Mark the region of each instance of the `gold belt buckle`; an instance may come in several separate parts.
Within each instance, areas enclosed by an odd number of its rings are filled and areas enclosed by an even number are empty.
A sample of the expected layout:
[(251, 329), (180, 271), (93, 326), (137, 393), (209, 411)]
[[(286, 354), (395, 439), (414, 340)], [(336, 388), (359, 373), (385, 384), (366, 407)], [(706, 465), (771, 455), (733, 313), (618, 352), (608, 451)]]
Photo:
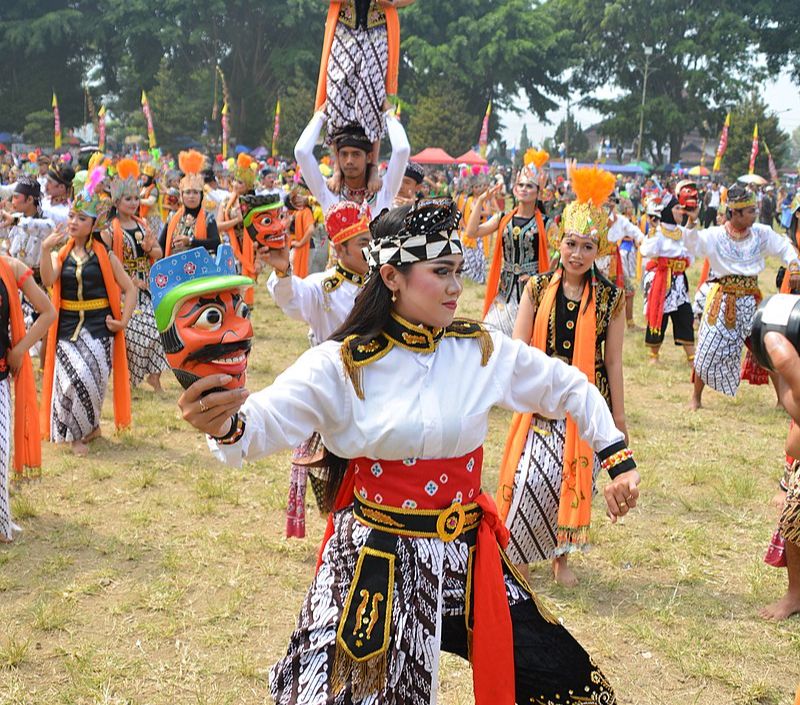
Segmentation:
[(440, 514), (437, 520), (437, 532), (438, 536), (443, 542), (448, 543), (456, 539), (462, 532), (465, 522), (466, 516), (462, 504), (457, 502)]

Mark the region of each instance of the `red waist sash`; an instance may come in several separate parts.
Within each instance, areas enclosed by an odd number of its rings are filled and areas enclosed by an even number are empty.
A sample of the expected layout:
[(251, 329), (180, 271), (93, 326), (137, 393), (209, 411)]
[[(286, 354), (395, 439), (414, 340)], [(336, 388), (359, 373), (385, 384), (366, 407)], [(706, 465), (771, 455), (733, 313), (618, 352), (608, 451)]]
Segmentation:
[[(389, 461), (360, 458), (352, 460), (336, 499), (334, 511), (350, 506), (354, 496), (395, 511), (407, 512), (441, 510), (444, 515), (455, 505), (474, 503), (483, 511), (477, 531), (474, 565), (474, 633), (471, 652), (476, 705), (511, 705), (515, 702), (513, 632), (499, 547), (506, 548), (509, 538), (508, 530), (500, 519), (493, 498), (480, 491), (483, 448), (479, 448), (460, 458), (407, 461)], [(332, 514), (320, 552), (320, 560), (326, 544), (333, 532)]]
[(646, 267), (648, 271), (655, 271), (655, 275), (648, 294), (646, 314), (647, 324), (650, 331), (655, 333), (661, 330), (666, 295), (671, 285), (672, 274), (684, 273), (689, 264), (689, 260), (685, 258), (672, 258), (660, 257), (649, 262)]

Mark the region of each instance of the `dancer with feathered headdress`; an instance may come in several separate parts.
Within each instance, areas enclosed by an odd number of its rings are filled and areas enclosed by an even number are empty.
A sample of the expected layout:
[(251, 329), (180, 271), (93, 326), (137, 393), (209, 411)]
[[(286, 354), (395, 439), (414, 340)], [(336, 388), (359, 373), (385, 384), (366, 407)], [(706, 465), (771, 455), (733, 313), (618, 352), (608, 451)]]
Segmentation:
[(115, 213), (111, 221), (111, 243), (106, 243), (121, 262), (137, 288), (137, 307), (125, 332), (127, 355), (131, 385), (136, 388), (145, 378), (154, 391), (161, 391), (160, 374), (168, 367), (156, 325), (148, 285), (150, 265), (163, 256), (162, 250), (147, 221), (136, 214), (140, 212), (139, 164), (134, 160), (126, 157), (116, 164), (116, 174), (111, 184), (111, 197)]
[[(559, 266), (552, 272), (533, 274), (526, 285), (514, 329), (514, 337), (580, 369), (600, 390), (611, 410), (616, 427), (626, 434), (622, 369), (622, 347), (625, 328), (623, 291), (612, 284), (596, 270), (595, 260), (609, 252), (609, 212), (604, 206), (614, 187), (614, 175), (595, 167), (571, 170), (572, 187), (577, 198), (566, 206), (555, 246), (560, 254)], [(497, 501), (500, 513), (510, 530), (509, 557), (526, 572), (529, 563), (551, 559), (556, 581), (570, 587), (578, 581), (567, 564), (567, 554), (588, 549), (592, 499), (598, 472), (604, 466), (614, 482), (625, 482), (626, 497), (637, 496), (638, 474), (633, 470), (620, 480), (612, 465), (600, 462), (589, 445), (580, 439), (574, 419), (550, 419), (531, 414), (514, 414), (501, 466)]]
[(542, 211), (539, 205), (539, 193), (548, 179), (544, 167), (549, 158), (548, 152), (531, 149), (526, 152), (523, 165), (516, 177), (513, 192), (517, 205), (509, 212), (495, 214), (484, 223), (480, 224), (484, 203), (492, 199), (500, 192), (501, 185), (495, 186), (477, 196), (465, 229), (465, 239), (483, 239), (496, 233), (494, 251), (488, 278), (483, 310), (483, 316), (486, 322), (510, 336), (513, 330), (519, 303), (527, 282), (532, 275), (549, 270), (550, 258)]
[(88, 173), (72, 205), (66, 229), (59, 227), (42, 242), (40, 269), (43, 285), (53, 288), (51, 298), (58, 315), (48, 334), (46, 361), (42, 389), (41, 422), (43, 435), (54, 442), (71, 442), (74, 454), (87, 455), (90, 441), (100, 436), (100, 415), (113, 360), (114, 415), (117, 429), (131, 425), (130, 385), (124, 332), (137, 304), (136, 288), (117, 257), (106, 249), (101, 234), (106, 225), (111, 203), (101, 186), (106, 177), (105, 166), (95, 166)]

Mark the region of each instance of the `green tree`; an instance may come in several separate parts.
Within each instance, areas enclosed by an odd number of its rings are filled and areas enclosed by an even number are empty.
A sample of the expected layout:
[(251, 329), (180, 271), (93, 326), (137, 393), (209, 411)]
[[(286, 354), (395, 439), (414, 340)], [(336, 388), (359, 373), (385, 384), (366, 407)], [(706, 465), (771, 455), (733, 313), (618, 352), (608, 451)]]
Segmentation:
[(747, 18), (748, 2), (733, 0), (725, 3), (687, 3), (683, 0), (577, 0), (553, 0), (552, 4), (564, 24), (583, 39), (574, 47), (579, 66), (572, 76), (572, 83), (579, 92), (588, 93), (603, 86), (620, 89), (621, 96), (607, 99), (588, 99), (583, 102), (606, 115), (603, 131), (619, 142), (637, 138), (646, 58), (644, 46), (652, 47), (653, 53), (647, 62), (649, 71), (644, 119), (644, 146), (652, 145), (650, 157), (662, 162), (667, 145), (674, 156), (680, 152), (684, 136), (694, 128), (721, 124), (727, 106), (736, 102), (749, 85), (758, 78), (754, 48), (760, 37)]
[(527, 125), (524, 124), (521, 131), (519, 145), (519, 153), (524, 155), (524, 154), (531, 146), (529, 137), (528, 132)]
[(83, 118), (83, 92), (82, 83), (86, 59), (80, 50), (83, 35), (82, 14), (69, 0), (44, 0), (32, 4), (24, 0), (3, 0), (0, 12), (0, 54), (4, 57), (3, 68), (0, 72), (0, 103), (3, 107), (0, 116), (0, 129), (21, 133), (29, 114), (50, 108), (53, 89), (58, 93), (62, 129), (78, 125)]
[(413, 106), (413, 110), (409, 110), (408, 133), (414, 151), (433, 146), (440, 147), (455, 157), (463, 153), (475, 143), (478, 133), (475, 128), (474, 117), (468, 110), (468, 99), (454, 84), (443, 82), (431, 82), (426, 93), (421, 96)]
[(431, 82), (443, 81), (451, 85), (465, 97), (465, 108), (473, 123), (469, 144), (476, 142), (487, 103), (492, 98), (494, 108), (490, 124), (490, 139), (495, 137), (500, 125), (497, 115), (501, 109), (515, 110), (520, 91), (527, 97), (530, 110), (542, 120), (556, 105), (551, 96), (566, 96), (566, 86), (558, 78), (569, 61), (573, 33), (559, 27), (548, 3), (533, 3), (529, 0), (459, 0), (459, 2), (419, 2), (402, 12), (402, 28), (403, 33), (400, 92), (403, 99), (413, 104), (429, 94)]
[(787, 155), (790, 137), (780, 129), (778, 117), (767, 112), (767, 105), (754, 92), (731, 111), (731, 123), (727, 148), (723, 163), (723, 169), (732, 180), (748, 172), (754, 126), (758, 122), (759, 138), (759, 152), (755, 165), (755, 173), (769, 178), (768, 163), (764, 142), (768, 145), (777, 166), (780, 167)]
[(23, 132), (23, 136), (26, 142), (30, 144), (46, 147), (53, 147), (54, 141), (54, 120), (52, 110), (39, 110), (30, 113), (26, 116)]
[[(291, 81), (281, 93), (281, 108), (280, 131), (278, 143), (278, 153), (285, 157), (292, 157), (295, 144), (311, 115), (314, 108), (315, 91), (316, 85), (308, 80), (299, 68), (295, 70)], [(274, 124), (270, 123), (261, 142), (269, 147), (271, 144)]]
[(570, 157), (586, 153), (589, 148), (589, 142), (580, 124), (575, 119), (571, 113), (568, 118), (563, 119), (556, 128), (553, 139), (557, 149), (563, 143), (568, 147), (567, 153)]
[(766, 55), (769, 69), (775, 75), (790, 66), (795, 80), (800, 82), (800, 12), (796, 2), (777, 2), (773, 0), (754, 0), (747, 11), (753, 26), (758, 32), (760, 40), (759, 48)]

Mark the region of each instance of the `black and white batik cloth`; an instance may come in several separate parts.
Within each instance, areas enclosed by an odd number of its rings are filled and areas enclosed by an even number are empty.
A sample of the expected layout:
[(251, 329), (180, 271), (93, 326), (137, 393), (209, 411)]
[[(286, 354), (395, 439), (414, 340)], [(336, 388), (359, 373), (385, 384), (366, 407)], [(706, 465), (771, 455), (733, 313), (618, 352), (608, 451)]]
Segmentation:
[(51, 415), (51, 441), (56, 443), (82, 440), (100, 425), (101, 411), (108, 384), (111, 367), (112, 338), (93, 338), (85, 328), (80, 331), (76, 341), (58, 340), (56, 354)]
[[(667, 291), (663, 311), (664, 315), (675, 312), (679, 307), (685, 303), (691, 303), (687, 286), (687, 279), (685, 275), (680, 274), (671, 276), (670, 288)], [(656, 274), (655, 270), (646, 271), (642, 278), (643, 295), (644, 295), (643, 315), (647, 318), (647, 302)]]
[(155, 321), (151, 298), (149, 292), (138, 289), (138, 295), (137, 306), (131, 319), (125, 330), (126, 348), (131, 387), (136, 388), (148, 374), (159, 374), (169, 368)]
[(463, 269), (463, 274), (477, 284), (486, 284), (486, 258), (480, 243), (475, 247), (470, 247), (464, 246), (463, 251), (464, 260)]
[(327, 67), (327, 100), (328, 134), (332, 136), (338, 129), (355, 124), (361, 125), (371, 143), (380, 140), (386, 129), (383, 107), (386, 97), (386, 78), (388, 62), (388, 38), (385, 25), (366, 29), (351, 28), (339, 21), (336, 28)]
[(20, 527), (13, 522), (11, 516), (10, 493), (11, 443), (11, 410), (12, 406), (9, 380), (5, 379), (0, 382), (0, 541), (13, 541), (14, 533), (20, 531)]
[[(755, 295), (741, 295), (736, 297), (723, 296), (719, 312), (714, 323), (709, 323), (709, 308), (707, 304), (699, 328), (694, 364), (695, 372), (706, 385), (728, 396), (735, 396), (741, 379), (741, 367), (742, 353), (745, 341), (750, 335), (757, 304)], [(736, 311), (735, 324), (731, 329), (725, 323), (727, 306), (731, 300), (735, 300)]]
[[(557, 547), (557, 522), (563, 474), (563, 463), (566, 428), (566, 419), (553, 420), (534, 417), (515, 475), (513, 496), (506, 522), (510, 532), (507, 554), (515, 564), (527, 564), (551, 559), (568, 551)], [(593, 473), (593, 494), (600, 467), (600, 463), (595, 455)], [(590, 548), (587, 543), (583, 550)]]
[[(278, 705), (429, 705), (436, 702), (441, 650), (468, 657), (465, 611), (466, 580), (470, 543), (463, 536), (447, 544), (437, 539), (398, 537), (395, 564), (395, 578), (385, 684), (380, 691), (356, 698), (349, 683), (336, 693), (331, 685), (335, 656), (337, 630), (361, 549), (373, 530), (359, 523), (349, 507), (334, 515), (335, 532), (323, 554), (323, 562), (304, 601), (297, 626), (291, 638), (287, 655), (270, 669), (270, 693)], [(523, 703), (576, 705), (580, 703), (616, 704), (615, 695), (607, 680), (578, 642), (549, 614), (506, 563), (505, 585), (511, 611), (514, 641), (516, 702)]]
[(499, 330), (509, 337), (512, 336), (517, 314), (519, 307), (518, 300), (512, 297), (508, 302), (498, 296), (492, 304), (484, 320), (485, 324), (492, 328)]

